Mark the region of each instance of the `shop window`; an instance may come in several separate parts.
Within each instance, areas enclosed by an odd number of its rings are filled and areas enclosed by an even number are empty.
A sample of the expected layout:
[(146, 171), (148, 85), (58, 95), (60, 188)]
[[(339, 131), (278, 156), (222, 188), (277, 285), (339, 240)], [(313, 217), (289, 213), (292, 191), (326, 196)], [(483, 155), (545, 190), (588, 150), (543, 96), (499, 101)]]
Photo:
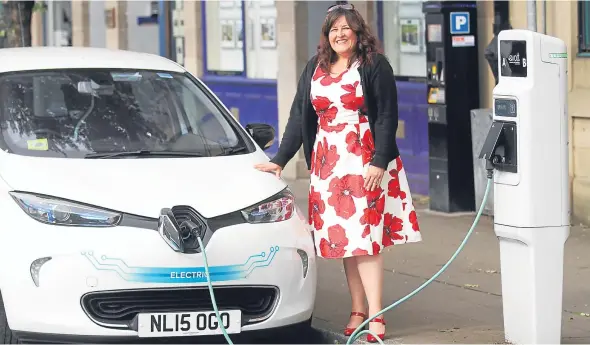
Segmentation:
[(276, 11), (275, 1), (261, 0), (252, 0), (242, 1), (236, 0), (234, 1), (204, 1), (206, 33), (206, 50), (207, 72), (211, 74), (224, 75), (241, 75), (256, 79), (277, 79), (278, 58), (277, 54)]
[(590, 54), (590, 1), (578, 1), (578, 22), (579, 52), (585, 54)]
[(401, 1), (382, 1), (383, 48), (386, 55), (390, 61), (396, 75), (410, 77), (426, 77), (426, 54), (424, 34), (425, 21), (425, 17), (422, 11), (422, 0), (403, 0)]
[(264, 79), (276, 79), (278, 66), (277, 45), (276, 18), (277, 12), (274, 1), (254, 0), (245, 1), (246, 34), (247, 32), (246, 45), (247, 75), (249, 78)]
[(222, 74), (239, 75), (243, 74), (245, 69), (243, 45), (244, 40), (242, 20), (243, 21), (243, 1), (225, 1), (204, 1), (206, 36), (206, 52), (207, 72), (214, 74)]

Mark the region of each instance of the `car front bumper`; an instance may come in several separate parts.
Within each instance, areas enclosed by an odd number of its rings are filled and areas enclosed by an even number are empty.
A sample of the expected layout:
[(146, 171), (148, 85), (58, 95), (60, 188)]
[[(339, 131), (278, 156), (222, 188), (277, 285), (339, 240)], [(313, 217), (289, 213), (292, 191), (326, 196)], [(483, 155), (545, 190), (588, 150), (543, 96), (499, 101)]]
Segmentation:
[[(20, 224), (26, 224), (28, 240), (24, 244), (21, 232), (4, 232), (12, 245), (0, 256), (11, 268), (0, 271), (0, 287), (9, 326), (14, 331), (65, 335), (130, 337), (137, 336), (137, 325), (130, 322), (127, 326), (104, 321), (82, 301), (83, 295), (101, 293), (120, 293), (171, 290), (175, 291), (200, 288), (201, 293), (206, 292), (206, 279), (202, 254), (184, 254), (173, 251), (165, 242), (157, 231), (130, 227), (102, 228), (73, 228), (45, 225), (28, 218), (18, 208)], [(205, 247), (214, 287), (219, 287), (220, 294), (224, 288), (269, 287), (279, 291), (269, 312), (250, 323), (242, 325), (242, 332), (287, 326), (309, 320), (314, 307), (316, 288), (316, 263), (313, 241), (302, 216), (297, 215), (286, 221), (268, 224), (242, 224), (226, 227), (216, 231)], [(118, 306), (107, 301), (99, 312), (116, 310)], [(156, 312), (178, 312), (168, 305), (169, 310), (159, 310)], [(218, 304), (224, 304), (223, 298), (216, 297)]]
[[(230, 334), (231, 342), (238, 343), (275, 344), (277, 343), (286, 344), (306, 344), (317, 343), (317, 339), (322, 335), (310, 328), (311, 324), (311, 317), (310, 319), (300, 323), (264, 330), (254, 330), (244, 331), (239, 334)], [(27, 332), (13, 332), (19, 342), (25, 344), (66, 344), (145, 344), (147, 340), (133, 335), (127, 336), (114, 336), (70, 335)], [(160, 343), (193, 344), (197, 343), (208, 344), (228, 344), (222, 336), (212, 336), (164, 338), (149, 338), (146, 343)]]

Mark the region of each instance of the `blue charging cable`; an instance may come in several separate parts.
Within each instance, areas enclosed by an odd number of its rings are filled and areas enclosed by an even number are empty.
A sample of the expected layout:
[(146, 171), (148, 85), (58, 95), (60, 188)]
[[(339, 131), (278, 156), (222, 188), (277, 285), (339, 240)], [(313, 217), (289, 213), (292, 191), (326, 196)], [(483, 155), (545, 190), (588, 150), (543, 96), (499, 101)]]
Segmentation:
[(205, 251), (204, 246), (200, 237), (201, 236), (197, 237), (199, 245), (202, 250), (205, 272), (207, 280), (208, 287), (211, 300), (218, 322), (221, 328), (223, 334), (226, 340), (229, 345), (234, 345), (226, 330), (222, 321), (215, 298), (212, 284), (211, 279), (209, 272), (209, 267), (207, 257)]
[[(362, 330), (370, 321), (406, 301), (422, 290), (436, 279), (440, 274), (444, 272), (455, 259), (462, 250), (478, 223), (488, 198), (489, 191), (492, 185), (492, 170), (488, 170), (488, 179), (487, 184), (481, 205), (470, 229), (467, 233), (464, 239), (458, 248), (445, 265), (434, 275), (428, 280), (416, 289), (404, 297), (395, 302), (369, 318), (359, 325), (356, 329), (350, 336), (346, 344), (348, 345), (354, 342), (363, 334), (372, 334), (380, 344), (384, 344), (377, 334), (369, 330)], [(205, 251), (203, 249), (202, 254), (203, 254), (204, 264), (208, 287), (213, 307), (215, 312), (223, 334), (228, 344), (233, 345), (233, 344), (222, 322), (215, 299), (213, 288), (210, 277), (208, 263)], [(199, 236), (197, 239), (201, 248), (204, 248), (203, 244)]]

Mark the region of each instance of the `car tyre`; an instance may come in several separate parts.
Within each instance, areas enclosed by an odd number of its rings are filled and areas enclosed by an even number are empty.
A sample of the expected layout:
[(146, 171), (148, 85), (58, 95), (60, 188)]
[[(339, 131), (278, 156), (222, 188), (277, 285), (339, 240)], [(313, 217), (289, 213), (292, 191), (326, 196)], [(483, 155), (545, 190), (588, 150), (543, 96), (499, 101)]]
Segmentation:
[(5, 311), (2, 296), (0, 291), (0, 344), (18, 344), (18, 339), (9, 327)]
[(313, 340), (314, 335), (312, 327), (312, 316), (310, 319), (300, 323), (286, 327), (281, 330), (281, 339), (285, 339), (287, 344), (307, 344), (315, 343)]

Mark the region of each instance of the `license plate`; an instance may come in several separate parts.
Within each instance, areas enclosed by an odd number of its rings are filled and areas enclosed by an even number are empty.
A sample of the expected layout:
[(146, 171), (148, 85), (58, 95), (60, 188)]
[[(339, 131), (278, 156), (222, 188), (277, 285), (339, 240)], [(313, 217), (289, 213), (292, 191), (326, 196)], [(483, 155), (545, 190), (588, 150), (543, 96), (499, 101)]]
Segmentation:
[[(186, 336), (193, 336), (216, 335), (223, 334), (220, 323), (218, 321), (215, 312), (209, 312), (164, 313), (138, 314), (138, 337), (163, 337)], [(241, 333), (241, 310), (229, 310), (227, 311), (220, 311), (220, 316), (224, 326), (228, 334)]]

